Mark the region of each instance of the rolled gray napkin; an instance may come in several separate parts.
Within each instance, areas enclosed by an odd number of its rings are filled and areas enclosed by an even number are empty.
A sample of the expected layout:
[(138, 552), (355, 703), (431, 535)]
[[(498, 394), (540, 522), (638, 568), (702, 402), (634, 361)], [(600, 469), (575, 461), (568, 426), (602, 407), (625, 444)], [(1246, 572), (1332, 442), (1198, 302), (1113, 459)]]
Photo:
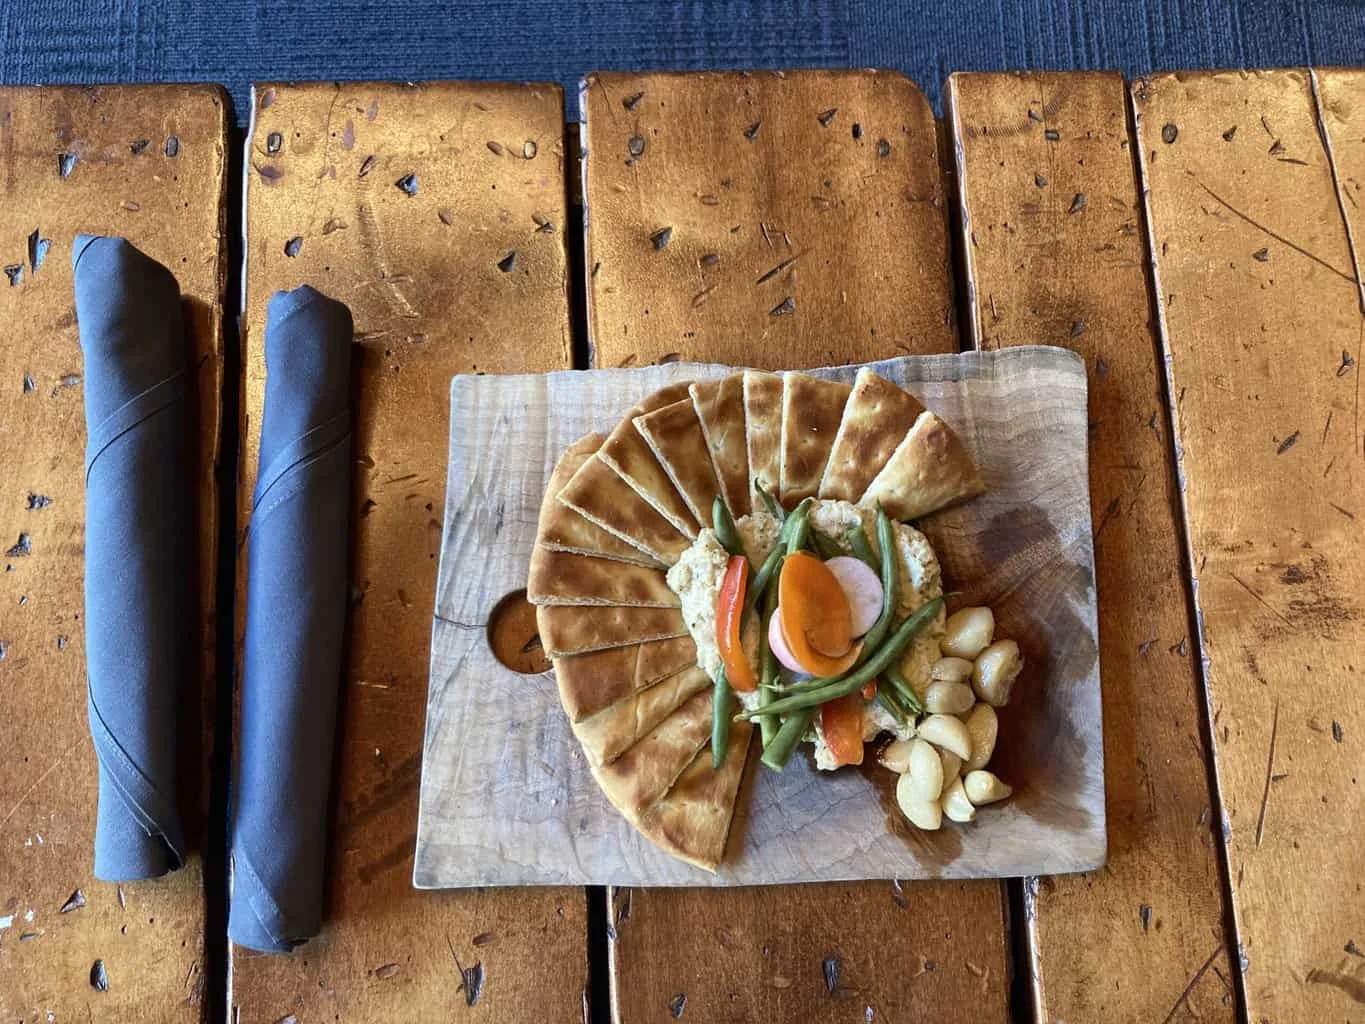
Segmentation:
[(284, 952), (317, 933), (321, 923), (328, 805), (348, 591), (348, 518), (351, 464), (350, 361), (353, 327), (348, 308), (307, 286), (271, 297), (265, 333), (266, 378), (257, 481), (247, 537), (247, 590), (237, 769), (231, 842), (233, 873), (229, 934), (233, 942), (264, 952)]
[(100, 879), (120, 881), (160, 876), (184, 863), (184, 841), (177, 803), (176, 736), (177, 707), (190, 671), (196, 503), (186, 404), (192, 358), (185, 337), (178, 285), (169, 270), (122, 239), (79, 235), (73, 250), (74, 292), (82, 351), (86, 424), (85, 617), (89, 723), (98, 760), (99, 784), (94, 871)]

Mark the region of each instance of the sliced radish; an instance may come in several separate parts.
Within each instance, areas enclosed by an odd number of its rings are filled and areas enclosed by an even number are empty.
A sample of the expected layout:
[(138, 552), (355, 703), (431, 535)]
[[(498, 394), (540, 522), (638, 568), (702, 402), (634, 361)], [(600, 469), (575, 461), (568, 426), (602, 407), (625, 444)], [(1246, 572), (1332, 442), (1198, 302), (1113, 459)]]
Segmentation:
[(791, 672), (804, 673), (804, 669), (792, 654), (782, 634), (780, 610), (774, 612), (770, 620), (769, 631), (769, 645), (778, 661)]
[(859, 558), (848, 556), (838, 556), (823, 563), (836, 578), (850, 605), (853, 637), (862, 636), (871, 628), (881, 613), (884, 594), (882, 584), (877, 573)]

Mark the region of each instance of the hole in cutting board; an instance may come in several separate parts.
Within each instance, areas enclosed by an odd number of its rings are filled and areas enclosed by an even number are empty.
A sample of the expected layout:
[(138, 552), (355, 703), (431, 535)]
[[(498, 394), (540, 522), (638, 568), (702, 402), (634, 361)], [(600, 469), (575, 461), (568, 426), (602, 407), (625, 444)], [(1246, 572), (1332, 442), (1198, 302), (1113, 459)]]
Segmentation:
[(505, 595), (497, 604), (490, 615), (487, 631), (488, 642), (495, 656), (502, 665), (519, 674), (538, 674), (550, 670), (551, 664), (545, 653), (539, 637), (534, 608), (527, 599), (526, 589), (522, 589)]

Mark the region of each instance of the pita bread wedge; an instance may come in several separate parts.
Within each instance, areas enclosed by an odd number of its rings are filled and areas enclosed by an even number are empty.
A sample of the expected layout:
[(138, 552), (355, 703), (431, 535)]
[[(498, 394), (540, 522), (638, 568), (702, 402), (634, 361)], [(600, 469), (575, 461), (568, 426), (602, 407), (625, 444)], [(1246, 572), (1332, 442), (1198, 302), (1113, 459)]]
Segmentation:
[(599, 434), (589, 434), (570, 445), (561, 456), (551, 476), (541, 508), (537, 533), (537, 543), (549, 550), (606, 558), (637, 565), (658, 566), (665, 564), (598, 526), (554, 498), (589, 457), (600, 448), (605, 436)]
[(925, 408), (914, 396), (865, 367), (859, 370), (836, 436), (818, 493), (821, 498), (856, 502), (883, 467)]
[[(645, 500), (678, 530), (691, 539), (697, 535), (699, 522), (633, 423), (635, 418), (688, 398), (688, 382), (681, 382), (656, 391), (632, 407), (607, 437), (599, 452), (600, 457), (610, 466)], [(710, 509), (708, 505), (704, 523), (710, 523)]]
[(554, 659), (554, 667), (561, 700), (571, 722), (578, 722), (610, 707), (640, 690), (696, 664), (696, 646), (689, 635)]
[(649, 607), (679, 607), (679, 597), (668, 587), (664, 571), (606, 559), (553, 551), (537, 545), (532, 551), (528, 580), (528, 600), (534, 604), (561, 605), (619, 605)]
[(819, 379), (806, 374), (790, 372), (784, 375), (781, 416), (780, 481), (781, 499), (785, 505), (791, 506), (817, 494), (851, 390), (847, 384)]
[(749, 513), (751, 508), (742, 375), (737, 374), (714, 381), (691, 384), (689, 392), (707, 444), (721, 492), (733, 517), (738, 518)]
[(643, 814), (662, 799), (708, 741), (711, 733), (712, 687), (697, 693), (640, 740), (607, 765), (594, 765), (589, 758), (589, 767), (609, 801), (634, 825)]
[(782, 400), (782, 379), (780, 375), (746, 370), (743, 374), (743, 390), (748, 470), (755, 499), (761, 486), (777, 499), (780, 483), (781, 416)]
[(558, 500), (594, 524), (654, 559), (671, 566), (690, 543), (689, 538), (680, 532), (603, 460), (599, 453), (586, 460), (558, 495)]
[(693, 665), (678, 673), (656, 682), (609, 707), (572, 725), (574, 733), (587, 754), (596, 764), (609, 764), (661, 723), (695, 693), (713, 686), (712, 680), (699, 666)]
[(735, 723), (732, 728), (727, 756), (719, 771), (712, 770), (712, 755), (709, 742), (696, 756), (666, 795), (643, 815), (637, 825), (642, 834), (670, 854), (713, 873), (723, 858), (742, 782), (752, 728), (748, 723)]
[(538, 632), (547, 655), (553, 658), (571, 654), (583, 653), (685, 635), (687, 630), (679, 610), (674, 608), (649, 608), (614, 606), (566, 606), (540, 605), (536, 610)]
[(918, 518), (981, 493), (985, 486), (974, 463), (956, 434), (934, 413), (926, 411), (919, 416), (886, 465), (873, 480), (858, 503), (871, 506), (879, 502), (893, 518), (904, 521)]
[(683, 496), (697, 522), (708, 525), (712, 522), (714, 501), (719, 493), (719, 485), (699, 418), (690, 396), (634, 419), (635, 426), (674, 485)]

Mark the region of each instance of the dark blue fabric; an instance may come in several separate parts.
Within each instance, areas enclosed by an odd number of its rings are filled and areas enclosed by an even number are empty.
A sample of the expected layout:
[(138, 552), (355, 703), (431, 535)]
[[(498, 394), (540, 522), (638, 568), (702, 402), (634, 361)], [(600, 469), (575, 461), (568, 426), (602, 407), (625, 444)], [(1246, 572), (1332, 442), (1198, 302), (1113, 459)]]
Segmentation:
[(1365, 4), (1357, 0), (1150, 0), (791, 0), (467, 0), (453, 3), (434, 0), (309, 0), (291, 5), (286, 18), (276, 6), (253, 0), (8, 0), (0, 5), (0, 83), (219, 80), (231, 88), (239, 119), (245, 115), (249, 82), (270, 79), (394, 79), (461, 78), (557, 80), (566, 85), (571, 111), (579, 77), (590, 70), (877, 66), (900, 69), (913, 77), (935, 102), (946, 74), (960, 70), (1110, 68), (1128, 72), (1250, 66), (1365, 64)]
[(350, 360), (353, 326), (348, 308), (310, 288), (275, 294), (269, 303), (265, 336), (266, 379), (257, 480), (247, 538), (247, 590), (237, 766), (231, 846), (233, 873), (229, 934), (233, 942), (264, 952), (286, 952), (320, 928), (332, 755), (341, 676), (348, 583), (348, 519), (351, 459)]
[(196, 515), (186, 402), (190, 364), (177, 283), (169, 271), (122, 239), (78, 236), (73, 251), (75, 301), (82, 347), (86, 425), (85, 601), (89, 722), (100, 769), (94, 869), (97, 878), (119, 881), (159, 876), (183, 864), (184, 844), (177, 804), (176, 737), (177, 708), (195, 677), (189, 660)]

